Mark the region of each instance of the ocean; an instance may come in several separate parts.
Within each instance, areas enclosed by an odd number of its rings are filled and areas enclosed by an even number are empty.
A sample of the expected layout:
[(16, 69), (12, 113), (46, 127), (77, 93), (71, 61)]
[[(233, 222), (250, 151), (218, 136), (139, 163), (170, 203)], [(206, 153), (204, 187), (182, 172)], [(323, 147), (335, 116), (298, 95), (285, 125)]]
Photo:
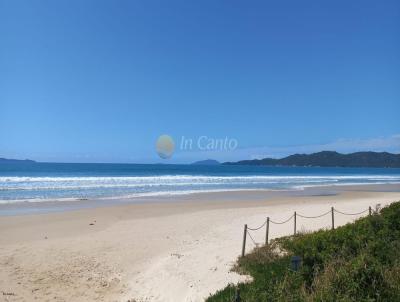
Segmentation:
[(303, 190), (303, 188), (330, 185), (394, 184), (400, 182), (400, 169), (358, 168), (288, 167), (244, 166), (232, 166), (218, 165), (214, 166), (151, 164), (83, 164), (58, 163), (25, 163), (21, 164), (0, 164), (0, 203), (37, 202), (49, 200), (78, 199), (130, 198), (148, 196), (159, 196), (189, 194), (197, 192), (205, 192), (243, 190)]

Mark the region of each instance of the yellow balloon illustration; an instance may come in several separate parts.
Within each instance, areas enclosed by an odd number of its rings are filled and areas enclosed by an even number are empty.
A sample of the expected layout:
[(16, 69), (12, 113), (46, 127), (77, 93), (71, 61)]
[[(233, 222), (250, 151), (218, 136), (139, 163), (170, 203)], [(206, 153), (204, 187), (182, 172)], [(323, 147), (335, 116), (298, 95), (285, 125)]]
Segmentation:
[(156, 150), (159, 156), (164, 159), (167, 159), (171, 157), (173, 153), (175, 148), (175, 144), (174, 141), (171, 136), (167, 135), (162, 135), (157, 139), (156, 146)]

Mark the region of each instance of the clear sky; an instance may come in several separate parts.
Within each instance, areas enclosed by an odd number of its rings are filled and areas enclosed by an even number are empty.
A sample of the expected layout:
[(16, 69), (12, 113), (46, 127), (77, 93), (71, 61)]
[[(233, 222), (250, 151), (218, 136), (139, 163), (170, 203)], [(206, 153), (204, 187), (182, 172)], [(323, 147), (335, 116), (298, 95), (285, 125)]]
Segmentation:
[[(282, 155), (295, 152), (308, 152), (330, 149), (346, 152), (361, 150), (386, 150), (400, 154), (400, 1), (215, 1), (121, 1), (70, 1), (36, 1), (0, 0), (0, 157), (29, 158), (45, 161), (84, 162), (184, 162), (211, 157), (229, 160)], [(182, 135), (195, 141), (204, 136), (213, 139), (229, 138), (238, 141), (237, 149), (208, 152), (178, 149)], [(155, 151), (155, 142), (160, 134), (169, 134), (175, 140), (176, 152), (170, 160), (161, 160)]]

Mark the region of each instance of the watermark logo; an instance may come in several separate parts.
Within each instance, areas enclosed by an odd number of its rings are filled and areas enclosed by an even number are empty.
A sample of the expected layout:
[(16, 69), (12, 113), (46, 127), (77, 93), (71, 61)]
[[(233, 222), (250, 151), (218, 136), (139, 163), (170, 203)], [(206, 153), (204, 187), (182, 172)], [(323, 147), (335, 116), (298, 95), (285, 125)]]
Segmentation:
[[(181, 151), (197, 151), (201, 152), (214, 151), (234, 151), (238, 146), (238, 142), (236, 139), (227, 137), (221, 138), (214, 138), (206, 136), (200, 136), (196, 138), (189, 138), (182, 135), (176, 147)], [(172, 137), (165, 134), (160, 136), (157, 140), (156, 145), (156, 150), (159, 156), (163, 159), (169, 159), (173, 154), (175, 150), (175, 143)]]
[(238, 146), (238, 141), (235, 139), (226, 137), (222, 138), (213, 138), (206, 136), (201, 136), (196, 139), (188, 138), (182, 136), (180, 142), (180, 150), (194, 150), (196, 149), (202, 151), (231, 151), (235, 150)]
[(162, 159), (166, 159), (170, 158), (173, 154), (175, 149), (175, 145), (174, 141), (171, 136), (167, 135), (162, 135), (157, 139), (156, 146), (156, 150), (158, 154)]

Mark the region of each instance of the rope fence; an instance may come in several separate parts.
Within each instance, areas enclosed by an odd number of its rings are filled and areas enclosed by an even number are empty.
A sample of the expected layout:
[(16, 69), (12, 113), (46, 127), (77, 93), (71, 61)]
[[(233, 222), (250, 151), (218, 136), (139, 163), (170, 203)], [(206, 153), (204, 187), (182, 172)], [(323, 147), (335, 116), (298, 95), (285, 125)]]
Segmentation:
[(286, 220), (281, 222), (276, 222), (272, 220), (270, 220), (270, 222), (277, 225), (284, 224), (290, 221), (295, 215), (295, 214), (291, 216)]
[(350, 216), (353, 215), (360, 215), (365, 213), (370, 210), (368, 209), (367, 209), (363, 211), (356, 213), (346, 213), (339, 211), (335, 209), (334, 211), (341, 214)]
[[(248, 227), (246, 223), (244, 226), (243, 238), (242, 249), (242, 256), (246, 255), (245, 254), (247, 237), (251, 238), (250, 239), (256, 247), (260, 244), (256, 242), (250, 232), (251, 231), (257, 231), (261, 229), (265, 226), (265, 244), (268, 244), (269, 242), (270, 224), (281, 225), (285, 224), (289, 222), (293, 219), (294, 221), (293, 228), (293, 234), (296, 235), (297, 233), (297, 217), (308, 219), (314, 219), (323, 217), (327, 215), (331, 214), (331, 228), (335, 230), (335, 213), (336, 213), (348, 216), (354, 216), (361, 215), (368, 212), (371, 217), (373, 211), (370, 205), (368, 208), (360, 212), (354, 213), (349, 213), (343, 212), (338, 210), (333, 207), (328, 211), (322, 214), (314, 216), (309, 216), (297, 213), (296, 211), (287, 219), (283, 221), (274, 221), (267, 217), (265, 221), (260, 226), (253, 228)], [(374, 212), (378, 213), (380, 208), (380, 204), (377, 204)]]

